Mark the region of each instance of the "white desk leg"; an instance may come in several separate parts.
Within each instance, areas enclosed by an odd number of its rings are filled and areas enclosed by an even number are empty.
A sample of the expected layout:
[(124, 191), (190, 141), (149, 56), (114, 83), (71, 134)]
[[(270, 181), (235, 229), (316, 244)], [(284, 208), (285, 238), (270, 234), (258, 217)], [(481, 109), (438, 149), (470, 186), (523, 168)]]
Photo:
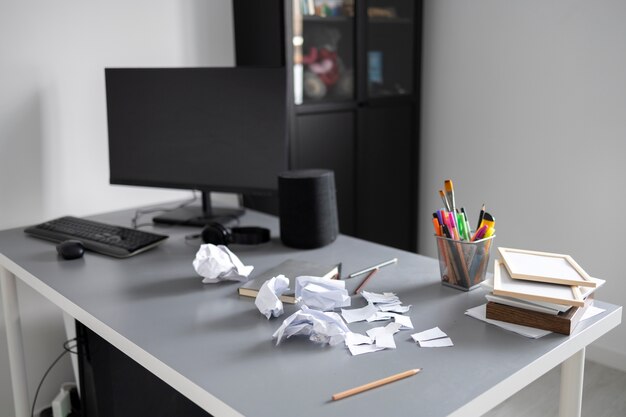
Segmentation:
[(27, 417), (30, 413), (28, 398), (28, 390), (26, 376), (26, 371), (22, 337), (22, 332), (18, 304), (16, 278), (13, 274), (0, 266), (0, 282), (1, 286), (4, 317), (6, 328), (11, 377), (16, 417)]
[(561, 383), (560, 396), (559, 417), (581, 417), (581, 411), (583, 387), (585, 349), (584, 347), (561, 364)]

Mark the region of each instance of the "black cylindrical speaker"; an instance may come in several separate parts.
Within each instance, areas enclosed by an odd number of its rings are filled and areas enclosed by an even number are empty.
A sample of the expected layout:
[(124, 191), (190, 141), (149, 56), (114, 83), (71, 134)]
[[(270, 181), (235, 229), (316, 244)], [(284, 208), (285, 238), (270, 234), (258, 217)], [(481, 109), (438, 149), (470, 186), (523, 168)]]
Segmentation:
[(281, 173), (278, 177), (279, 189), (279, 202), (280, 236), (284, 245), (296, 248), (307, 249), (321, 247), (331, 243), (336, 239), (339, 229), (338, 225), (336, 195), (334, 176), (334, 172), (330, 170), (316, 169), (309, 169), (305, 170), (294, 170)]

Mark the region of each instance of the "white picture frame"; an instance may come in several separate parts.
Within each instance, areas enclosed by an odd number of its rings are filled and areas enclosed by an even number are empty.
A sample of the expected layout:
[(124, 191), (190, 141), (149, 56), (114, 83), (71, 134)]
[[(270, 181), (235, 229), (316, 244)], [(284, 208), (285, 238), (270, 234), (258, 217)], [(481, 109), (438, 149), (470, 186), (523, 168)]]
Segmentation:
[(494, 262), (494, 281), (493, 294), (496, 295), (512, 297), (524, 300), (537, 301), (541, 301), (576, 307), (584, 307), (584, 300), (582, 294), (578, 286), (570, 286), (544, 282), (534, 281), (516, 280), (511, 277), (503, 261), (496, 259)]
[(515, 279), (544, 282), (565, 285), (585, 286), (587, 287), (596, 288), (597, 284), (574, 260), (571, 256), (562, 254), (498, 247), (499, 252), (511, 278)]

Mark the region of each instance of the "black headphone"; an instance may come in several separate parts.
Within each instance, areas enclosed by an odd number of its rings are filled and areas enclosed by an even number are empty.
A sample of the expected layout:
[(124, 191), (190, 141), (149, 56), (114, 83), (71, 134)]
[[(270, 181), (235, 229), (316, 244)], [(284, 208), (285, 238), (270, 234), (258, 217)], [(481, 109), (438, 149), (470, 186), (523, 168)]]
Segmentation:
[(253, 245), (268, 242), (270, 239), (270, 233), (269, 229), (260, 227), (234, 227), (229, 230), (220, 223), (209, 223), (202, 231), (201, 236), (204, 243), (211, 243), (217, 245), (240, 244)]

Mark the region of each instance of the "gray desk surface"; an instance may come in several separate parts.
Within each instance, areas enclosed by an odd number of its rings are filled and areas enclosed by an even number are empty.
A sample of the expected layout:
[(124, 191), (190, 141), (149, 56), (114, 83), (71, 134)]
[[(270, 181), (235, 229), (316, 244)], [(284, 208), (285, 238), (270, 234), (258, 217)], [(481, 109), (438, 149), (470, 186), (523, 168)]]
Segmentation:
[[(0, 253), (4, 255), (3, 264), (16, 275), (206, 409), (216, 414), (258, 416), (294, 416), (397, 415), (444, 416), (453, 412), (548, 354), (575, 344), (578, 339), (600, 337), (589, 331), (604, 320), (621, 313), (622, 308), (597, 301), (606, 312), (580, 325), (571, 337), (553, 334), (537, 340), (531, 340), (484, 323), (464, 315), (465, 310), (485, 302), (483, 289), (467, 293), (440, 285), (437, 260), (344, 236), (325, 248), (303, 251), (284, 247), (279, 241), (276, 218), (249, 211), (241, 225), (270, 225), (274, 238), (270, 243), (252, 247), (232, 246), (232, 250), (247, 264), (255, 266), (254, 275), (288, 258), (342, 262), (345, 274), (397, 256), (398, 265), (383, 268), (367, 286), (368, 291), (394, 291), (405, 304), (413, 304), (409, 314), (417, 332), (439, 325), (452, 339), (455, 347), (434, 349), (420, 348), (410, 339), (411, 330), (396, 334), (397, 349), (352, 357), (344, 346), (322, 347), (302, 338), (293, 338), (276, 347), (271, 335), (297, 307), (287, 304), (282, 318), (268, 320), (257, 311), (252, 299), (237, 296), (238, 283), (203, 284), (191, 265), (200, 241), (186, 241), (184, 236), (198, 231), (190, 228), (145, 228), (169, 234), (170, 238), (158, 248), (132, 258), (120, 260), (92, 253), (77, 261), (59, 261), (52, 243), (24, 236), (21, 228), (0, 232)], [(422, 374), (336, 402), (330, 401), (331, 394), (414, 367), (423, 367)], [(132, 210), (95, 216), (100, 220), (128, 226)], [(386, 322), (350, 324), (350, 329), (359, 333)], [(360, 296), (352, 296), (352, 308), (366, 305)]]

